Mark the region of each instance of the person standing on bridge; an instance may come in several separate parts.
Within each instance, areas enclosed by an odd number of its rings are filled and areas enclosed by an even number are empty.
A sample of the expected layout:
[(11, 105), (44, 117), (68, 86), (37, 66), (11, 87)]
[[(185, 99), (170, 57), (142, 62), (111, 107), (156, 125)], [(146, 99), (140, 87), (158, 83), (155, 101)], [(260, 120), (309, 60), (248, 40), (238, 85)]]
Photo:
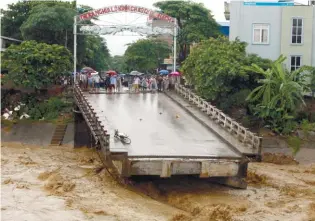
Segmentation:
[(106, 75), (105, 82), (105, 92), (109, 92), (108, 91), (110, 88), (110, 76), (108, 75)]
[(163, 83), (164, 88), (163, 89), (164, 91), (168, 91), (169, 87), (169, 77), (167, 76), (165, 76), (163, 80), (164, 85)]
[(137, 75), (134, 79), (134, 82), (133, 83), (135, 92), (139, 92), (139, 89), (140, 79)]
[(157, 85), (156, 78), (152, 76), (150, 80), (150, 89), (153, 93), (157, 88)]
[(117, 79), (117, 84), (116, 82), (117, 87), (116, 92), (120, 92), (122, 87), (122, 80), (120, 76), (118, 76)]
[(100, 84), (100, 79), (99, 75), (95, 75), (97, 76), (94, 76), (94, 90), (95, 92), (99, 92)]
[(157, 83), (158, 91), (161, 92), (162, 90), (162, 84), (163, 80), (162, 76), (159, 75), (157, 78)]
[(141, 82), (141, 87), (142, 91), (146, 91), (148, 86), (147, 78), (145, 77), (144, 76)]
[(115, 94), (115, 90), (117, 82), (116, 76), (112, 75), (110, 78), (110, 93), (114, 92)]

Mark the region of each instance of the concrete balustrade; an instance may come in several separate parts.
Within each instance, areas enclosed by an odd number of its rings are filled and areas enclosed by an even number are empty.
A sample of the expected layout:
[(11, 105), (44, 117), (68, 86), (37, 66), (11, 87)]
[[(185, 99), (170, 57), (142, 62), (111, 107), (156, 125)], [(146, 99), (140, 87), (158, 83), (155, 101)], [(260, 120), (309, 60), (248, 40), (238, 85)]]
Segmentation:
[(225, 114), (220, 110), (206, 101), (202, 98), (194, 93), (189, 89), (179, 84), (175, 84), (175, 91), (182, 96), (195, 105), (208, 115), (211, 119), (224, 128), (232, 135), (237, 137), (239, 141), (247, 145), (251, 145), (251, 148), (256, 149), (260, 153), (261, 145), (261, 137), (250, 131), (239, 123), (234, 120)]

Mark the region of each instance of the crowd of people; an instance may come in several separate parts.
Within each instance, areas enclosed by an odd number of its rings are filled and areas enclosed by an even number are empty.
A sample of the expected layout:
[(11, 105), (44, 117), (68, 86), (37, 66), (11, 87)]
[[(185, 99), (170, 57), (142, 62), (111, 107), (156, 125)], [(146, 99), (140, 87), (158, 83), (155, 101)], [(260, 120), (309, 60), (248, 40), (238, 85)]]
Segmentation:
[(175, 77), (169, 76), (167, 75), (163, 76), (159, 75), (155, 76), (153, 75), (151, 76), (147, 76), (141, 77), (137, 76), (135, 77), (130, 85), (130, 91), (136, 91), (134, 92), (145, 91), (157, 91), (161, 92), (162, 91), (166, 91), (173, 88), (177, 78)]
[(132, 76), (110, 75), (108, 74), (103, 78), (98, 74), (93, 75), (89, 74), (84, 74), (80, 73), (78, 77), (80, 86), (84, 90), (86, 90), (95, 92), (99, 92), (100, 88), (104, 88), (106, 92), (112, 93), (121, 92), (124, 87), (129, 89), (130, 92), (150, 91), (154, 92), (155, 91), (161, 92), (162, 91), (166, 91), (174, 88), (175, 83), (179, 81), (179, 77), (175, 76), (164, 75), (164, 76), (160, 75), (142, 76)]
[(102, 88), (109, 92), (117, 92), (121, 91), (123, 79), (121, 76), (117, 75), (106, 75), (105, 78), (100, 77), (99, 73), (94, 75), (80, 73), (79, 76), (79, 81), (80, 87), (84, 90), (91, 90), (97, 92)]

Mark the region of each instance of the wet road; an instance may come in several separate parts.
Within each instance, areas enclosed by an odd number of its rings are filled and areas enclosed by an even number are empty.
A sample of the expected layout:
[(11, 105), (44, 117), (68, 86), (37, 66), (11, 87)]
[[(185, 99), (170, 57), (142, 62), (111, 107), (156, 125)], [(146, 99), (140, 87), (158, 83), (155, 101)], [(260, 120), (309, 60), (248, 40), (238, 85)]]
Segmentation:
[(149, 94), (87, 94), (86, 96), (111, 135), (111, 152), (123, 148), (123, 144), (113, 138), (114, 129), (118, 129), (121, 132), (128, 134), (132, 141), (131, 145), (125, 145), (128, 149), (128, 156), (175, 156), (208, 157), (239, 157), (239, 154), (234, 151), (216, 135), (203, 126), (164, 94)]

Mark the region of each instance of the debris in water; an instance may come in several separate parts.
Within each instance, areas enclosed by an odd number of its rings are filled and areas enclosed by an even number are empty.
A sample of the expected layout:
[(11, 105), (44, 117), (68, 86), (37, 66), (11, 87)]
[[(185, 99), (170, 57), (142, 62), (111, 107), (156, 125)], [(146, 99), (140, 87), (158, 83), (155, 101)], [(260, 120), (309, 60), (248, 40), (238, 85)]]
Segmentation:
[(295, 165), (299, 164), (292, 156), (284, 155), (286, 154), (276, 153), (264, 153), (262, 157), (262, 161), (268, 163), (278, 164), (281, 165)]
[(13, 180), (10, 178), (9, 178), (5, 180), (4, 179), (3, 184), (13, 184)]
[(73, 190), (75, 186), (75, 184), (70, 181), (65, 180), (60, 174), (56, 173), (54, 173), (48, 178), (46, 183), (45, 185), (45, 189), (51, 192), (52, 194), (57, 195), (61, 195), (66, 192), (69, 192)]
[(267, 178), (265, 175), (261, 175), (256, 173), (256, 171), (248, 171), (247, 175), (246, 180), (248, 184), (259, 185), (266, 184)]

